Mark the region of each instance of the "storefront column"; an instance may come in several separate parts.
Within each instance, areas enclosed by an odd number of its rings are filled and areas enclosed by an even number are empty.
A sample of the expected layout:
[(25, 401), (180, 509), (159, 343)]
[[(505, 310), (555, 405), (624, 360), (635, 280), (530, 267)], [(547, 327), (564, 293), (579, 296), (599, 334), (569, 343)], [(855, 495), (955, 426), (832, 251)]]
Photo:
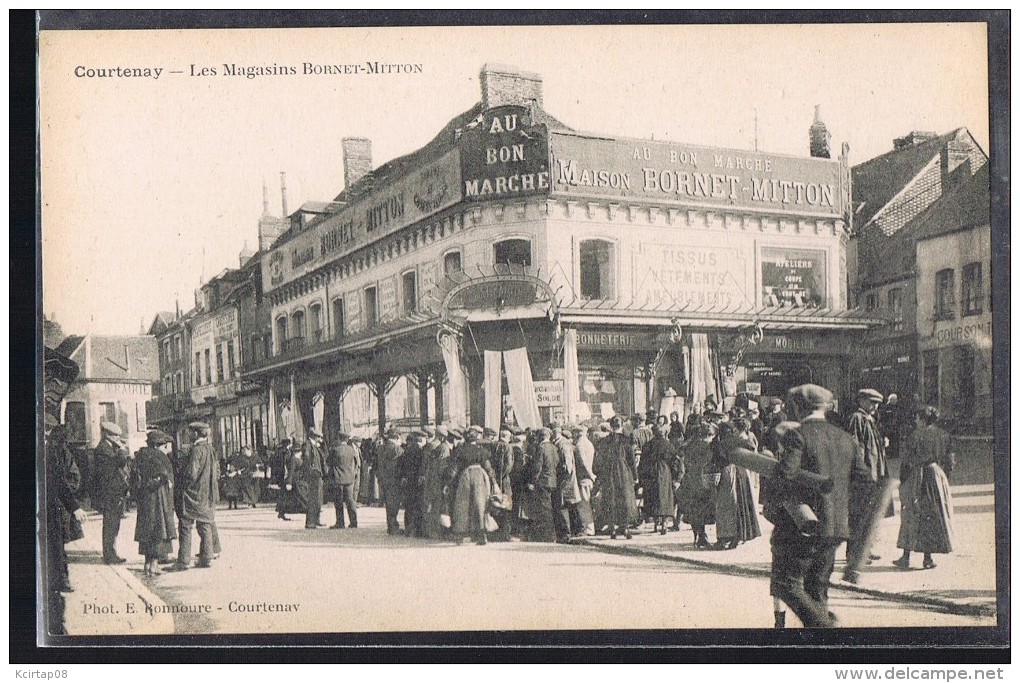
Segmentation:
[(432, 384), (432, 375), (429, 371), (419, 370), (416, 374), (419, 404), (420, 424), (423, 426), (429, 423), (429, 397), (428, 393), (429, 389)]
[(389, 389), (392, 385), (393, 378), (385, 375), (381, 375), (365, 383), (371, 392), (375, 395), (377, 403), (377, 412), (378, 426), (380, 435), (384, 435), (386, 430), (387, 411), (386, 410), (386, 396)]
[(326, 437), (332, 441), (341, 430), (341, 425), (340, 402), (344, 389), (343, 385), (332, 385), (325, 388), (323, 392), (324, 396), (324, 430)]
[(445, 373), (441, 368), (434, 373), (432, 382), (434, 394), (435, 416), (436, 425), (441, 423), (445, 420), (444, 411), (444, 393), (443, 386)]

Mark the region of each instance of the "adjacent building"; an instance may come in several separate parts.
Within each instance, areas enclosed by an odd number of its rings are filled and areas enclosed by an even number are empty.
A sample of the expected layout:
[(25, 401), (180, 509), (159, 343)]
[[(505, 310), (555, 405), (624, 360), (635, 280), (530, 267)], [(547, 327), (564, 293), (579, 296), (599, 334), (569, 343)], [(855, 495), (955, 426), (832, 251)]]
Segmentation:
[(541, 77), (489, 64), (481, 72), (481, 101), (452, 120), (423, 148), (372, 170), (370, 141), (344, 139), (345, 189), (331, 201), (301, 208), (280, 237), (261, 254), (262, 285), (271, 310), (271, 353), (243, 376), (268, 388), (270, 420), (279, 435), (302, 436), (306, 425), (350, 430), (371, 406), (376, 429), (397, 418), (497, 425), (504, 421), (532, 427), (552, 419), (585, 420), (655, 408), (684, 412), (711, 399), (721, 403), (745, 396), (779, 395), (805, 380), (826, 384), (843, 399), (851, 389), (851, 348), (878, 321), (848, 307), (847, 228), (850, 180), (846, 159), (829, 160), (828, 133), (817, 116), (810, 130), (811, 156), (800, 157), (661, 141), (618, 138), (575, 131), (544, 110)]
[[(953, 205), (963, 193), (973, 191), (976, 176), (987, 163), (987, 157), (965, 127), (943, 135), (916, 131), (895, 140), (893, 150), (853, 168), (854, 237), (850, 250), (851, 305), (858, 306), (868, 315), (884, 317), (886, 324), (873, 329), (856, 347), (859, 351), (854, 372), (854, 385), (874, 388), (885, 394), (897, 393), (909, 407), (926, 397), (920, 381), (922, 374), (921, 339), (930, 335), (931, 317), (921, 306), (936, 289), (923, 287), (918, 278), (922, 264), (918, 254), (918, 239), (943, 221), (955, 222)], [(986, 215), (988, 195), (986, 186), (982, 196)], [(949, 194), (957, 199), (943, 201)]]
[(71, 441), (95, 446), (100, 440), (100, 424), (105, 421), (117, 424), (120, 428), (125, 442), (132, 453), (145, 445), (148, 427), (147, 402), (153, 395), (153, 389), (160, 381), (160, 368), (156, 338), (148, 335), (126, 336), (87, 335), (67, 337), (55, 350), (78, 365), (80, 373), (63, 399), (63, 422), (67, 424)]

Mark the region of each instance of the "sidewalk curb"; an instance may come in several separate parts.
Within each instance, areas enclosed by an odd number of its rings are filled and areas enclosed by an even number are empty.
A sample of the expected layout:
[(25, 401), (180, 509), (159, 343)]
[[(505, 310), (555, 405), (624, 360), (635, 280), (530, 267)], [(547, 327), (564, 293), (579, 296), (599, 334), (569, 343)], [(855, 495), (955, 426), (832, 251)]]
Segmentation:
[[(682, 563), (730, 575), (759, 578), (771, 576), (769, 571), (717, 563), (669, 554), (627, 545), (610, 545), (585, 539), (573, 540), (571, 544), (586, 547), (610, 554), (646, 557)], [(996, 608), (982, 605), (963, 604), (948, 600), (909, 593), (896, 593), (868, 588), (843, 582), (830, 582), (830, 588), (867, 595), (897, 602), (917, 604), (940, 608), (951, 614), (986, 617), (996, 615)]]

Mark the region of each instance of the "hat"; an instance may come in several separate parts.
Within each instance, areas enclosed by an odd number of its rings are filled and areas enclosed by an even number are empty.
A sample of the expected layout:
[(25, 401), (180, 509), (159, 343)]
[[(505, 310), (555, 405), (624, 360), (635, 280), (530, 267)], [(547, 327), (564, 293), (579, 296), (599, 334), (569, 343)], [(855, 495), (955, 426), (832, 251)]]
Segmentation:
[(413, 438), (425, 438), (426, 434), (424, 431), (415, 429), (410, 432), (409, 436)]
[(560, 434), (564, 436), (564, 437), (568, 439), (572, 438), (572, 430), (568, 428), (564, 428), (560, 430)]
[(493, 437), (498, 436), (498, 431), (490, 427), (484, 427), (483, 431), (483, 435), (487, 437)]
[[(200, 431), (209, 432), (210, 428), (208, 424), (200, 421), (196, 421), (189, 424), (189, 428), (196, 431)], [(117, 433), (119, 434), (119, 430)]]
[(884, 398), (882, 394), (873, 389), (866, 388), (858, 390), (858, 399), (862, 399), (862, 398), (880, 403), (883, 402)]
[(423, 429), (425, 434), (430, 438), (436, 436), (437, 432), (436, 428), (432, 426), (425, 426)]
[(312, 427), (308, 429), (308, 435), (311, 437), (315, 437), (320, 438), (324, 435), (316, 427)]
[(445, 437), (449, 434), (449, 428), (445, 425), (438, 425), (435, 429), (437, 435)]
[(345, 432), (341, 431), (337, 433), (337, 437), (338, 441), (345, 441), (351, 439), (350, 435)]
[(108, 434), (116, 436), (121, 436), (122, 432), (118, 425), (114, 423), (106, 421), (102, 421), (100, 426), (102, 431)]
[(832, 392), (821, 386), (814, 384), (805, 384), (790, 389), (787, 395), (788, 399), (794, 400), (800, 404), (815, 409), (824, 407), (830, 404), (833, 400), (833, 396)]
[(630, 420), (635, 420), (641, 422), (643, 422), (645, 418), (643, 417), (645, 416), (640, 413), (636, 413), (631, 416)]
[(385, 437), (388, 439), (395, 439), (400, 437), (399, 432), (394, 428), (389, 428), (385, 433)]
[(569, 429), (572, 433), (577, 433), (581, 432), (582, 433), (587, 431), (587, 428), (582, 425), (576, 424), (570, 426)]
[(463, 439), (464, 436), (461, 430), (457, 428), (448, 428), (448, 435), (454, 437), (458, 439)]
[(514, 434), (508, 429), (502, 429), (499, 434), (502, 437), (510, 437)]
[(157, 429), (149, 432), (147, 436), (147, 443), (152, 446), (157, 446), (168, 443), (172, 443), (173, 439), (169, 435), (162, 431)]
[(537, 430), (539, 434), (543, 439), (547, 438), (551, 438), (552, 432), (549, 428), (543, 427)]

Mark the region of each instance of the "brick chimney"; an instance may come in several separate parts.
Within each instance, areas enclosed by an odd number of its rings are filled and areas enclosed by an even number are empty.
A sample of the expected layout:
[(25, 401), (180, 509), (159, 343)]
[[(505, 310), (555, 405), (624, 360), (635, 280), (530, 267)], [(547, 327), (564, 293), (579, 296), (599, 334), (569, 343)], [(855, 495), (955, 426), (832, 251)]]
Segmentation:
[(820, 105), (815, 105), (814, 120), (809, 130), (810, 157), (831, 158), (830, 149), (830, 145), (831, 135), (828, 131), (826, 125), (821, 121), (820, 114)]
[(529, 106), (533, 104), (542, 109), (542, 77), (537, 73), (521, 71), (515, 67), (501, 64), (485, 64), (480, 73), (482, 104), (484, 109), (507, 105)]
[(371, 140), (364, 138), (344, 137), (342, 141), (342, 150), (344, 167), (345, 189), (349, 189), (360, 179), (372, 171)]

